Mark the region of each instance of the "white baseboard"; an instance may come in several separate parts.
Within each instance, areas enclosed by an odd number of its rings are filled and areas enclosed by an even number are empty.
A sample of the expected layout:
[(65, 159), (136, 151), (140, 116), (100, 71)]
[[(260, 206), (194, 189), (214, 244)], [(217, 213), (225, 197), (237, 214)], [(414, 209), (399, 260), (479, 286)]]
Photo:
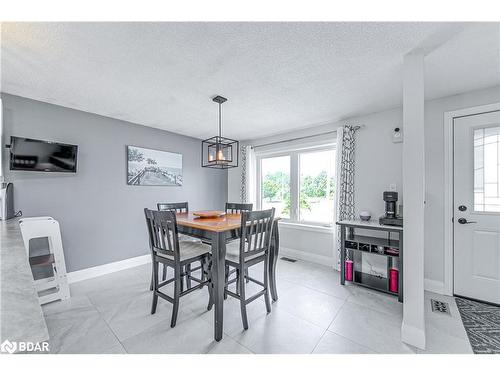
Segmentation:
[[(68, 273), (68, 283), (73, 283), (101, 276), (134, 267), (149, 263), (152, 259), (150, 254), (140, 256), (119, 261), (105, 264)], [(288, 256), (297, 259), (328, 266), (334, 266), (334, 258), (288, 248), (280, 247), (280, 256)]]
[(401, 329), (401, 340), (405, 343), (412, 345), (420, 349), (425, 350), (426, 346), (425, 330), (410, 325), (406, 325), (403, 321)]
[(328, 266), (337, 266), (333, 263), (335, 263), (334, 258), (303, 251), (284, 247), (280, 247), (279, 256), (285, 256), (314, 263), (323, 265)]
[(151, 262), (151, 254), (140, 256), (119, 261), (105, 264), (68, 273), (67, 277), (69, 284), (89, 279), (134, 267), (142, 265)]
[(424, 279), (424, 289), (427, 291), (432, 292), (438, 294), (445, 294), (444, 290), (445, 290), (444, 286), (444, 282), (434, 280), (430, 279)]

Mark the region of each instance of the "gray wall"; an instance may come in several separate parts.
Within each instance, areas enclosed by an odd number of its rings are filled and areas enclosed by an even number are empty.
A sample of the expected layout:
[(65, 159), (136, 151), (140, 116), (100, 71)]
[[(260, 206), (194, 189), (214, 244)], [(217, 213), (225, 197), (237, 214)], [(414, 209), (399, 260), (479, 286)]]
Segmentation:
[[(402, 125), (402, 107), (369, 115), (347, 119), (343, 121), (280, 136), (245, 142), (251, 144), (257, 144), (332, 130), (345, 123), (364, 124), (365, 128), (361, 129), (357, 136), (355, 188), (356, 213), (367, 208), (375, 218), (382, 214), (384, 209), (381, 192), (394, 183), (401, 194), (402, 190), (402, 144), (392, 144), (392, 128)], [(482, 105), (500, 102), (500, 85), (489, 88), (455, 95), (425, 102), (425, 194), (426, 199), (425, 214), (425, 263), (424, 267), (426, 283), (431, 283), (442, 289), (444, 280), (444, 133), (444, 112)], [(282, 246), (317, 255), (328, 256), (333, 245), (333, 237), (325, 234), (311, 233), (298, 229), (281, 230)], [(240, 178), (237, 170), (229, 170), (229, 200), (239, 199), (239, 188)], [(404, 203), (404, 196), (400, 195), (400, 204)], [(373, 263), (373, 267), (377, 268), (381, 265)]]
[[(356, 214), (364, 210), (370, 211), (375, 219), (384, 213), (384, 203), (382, 197), (382, 192), (389, 189), (389, 184), (395, 184), (400, 194), (400, 204), (403, 204), (402, 187), (402, 143), (392, 143), (392, 135), (394, 127), (402, 127), (402, 111), (400, 108), (357, 117), (342, 121), (277, 136), (246, 141), (246, 144), (260, 144), (336, 130), (339, 127), (347, 123), (366, 126), (357, 132), (355, 184), (355, 208)], [(329, 232), (311, 230), (307, 228), (300, 228), (283, 224), (280, 228), (280, 243), (282, 247), (296, 251), (295, 256), (329, 265), (336, 264), (335, 259), (336, 253), (334, 241), (333, 229)], [(240, 178), (237, 169), (229, 171), (229, 188), (228, 192), (229, 200), (239, 200), (239, 194)], [(364, 257), (374, 269), (385, 269), (385, 265), (377, 255), (370, 257)]]
[[(9, 154), (7, 149), (3, 148), (3, 167), (6, 181), (14, 182), (15, 210), (22, 210), (25, 217), (45, 215), (52, 216), (60, 222), (66, 261), (68, 271), (73, 271), (146, 254), (149, 252), (143, 213), (143, 207), (154, 208), (159, 201), (188, 201), (191, 209), (210, 209), (223, 208), (227, 195), (227, 172), (201, 167), (200, 140), (93, 114), (2, 93), (4, 130), (3, 144), (8, 143), (11, 135), (63, 142), (79, 145), (77, 174), (10, 171), (8, 166)], [(126, 181), (126, 144), (181, 153), (183, 157), (183, 187), (164, 186), (127, 186)]]

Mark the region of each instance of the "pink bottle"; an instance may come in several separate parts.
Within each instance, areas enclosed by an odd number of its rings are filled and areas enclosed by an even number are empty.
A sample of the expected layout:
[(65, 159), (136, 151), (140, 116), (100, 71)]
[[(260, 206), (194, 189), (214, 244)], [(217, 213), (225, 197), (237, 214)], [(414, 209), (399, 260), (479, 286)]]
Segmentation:
[(389, 271), (389, 290), (392, 292), (397, 293), (398, 291), (398, 275), (399, 273), (397, 269), (393, 268), (392, 267)]
[(345, 280), (350, 281), (354, 280), (353, 279), (353, 261), (351, 260), (346, 260), (345, 263)]

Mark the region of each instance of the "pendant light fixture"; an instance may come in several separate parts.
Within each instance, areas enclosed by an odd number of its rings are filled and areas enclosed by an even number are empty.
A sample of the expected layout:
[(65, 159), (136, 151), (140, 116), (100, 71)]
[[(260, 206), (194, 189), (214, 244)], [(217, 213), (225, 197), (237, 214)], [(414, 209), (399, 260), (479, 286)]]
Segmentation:
[(221, 108), (223, 103), (227, 101), (227, 99), (219, 95), (211, 99), (219, 105), (219, 132), (217, 136), (202, 141), (202, 167), (206, 167), (224, 169), (238, 167), (239, 142), (235, 140), (223, 137), (222, 136), (222, 131)]

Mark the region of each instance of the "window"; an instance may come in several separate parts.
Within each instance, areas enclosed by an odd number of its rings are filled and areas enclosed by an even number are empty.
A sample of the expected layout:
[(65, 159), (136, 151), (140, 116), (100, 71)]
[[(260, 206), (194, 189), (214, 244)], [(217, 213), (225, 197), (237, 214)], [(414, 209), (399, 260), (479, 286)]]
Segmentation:
[(290, 156), (282, 156), (278, 157), (273, 157), (262, 159), (261, 170), (261, 209), (268, 209), (275, 207), (276, 210), (275, 215), (283, 218), (290, 218)]
[(331, 223), (334, 216), (334, 179), (333, 175), (335, 168), (335, 154), (333, 150), (324, 150), (326, 151), (308, 152), (299, 154), (299, 168), (300, 172), (299, 189), (299, 221), (304, 222)]
[(272, 207), (276, 208), (276, 215), (289, 222), (312, 225), (332, 226), (334, 218), (335, 149), (333, 144), (304, 147), (283, 151), (272, 151), (257, 153), (257, 192), (259, 209), (267, 209)]
[(480, 128), (474, 131), (474, 210), (481, 212), (500, 212), (500, 127)]

